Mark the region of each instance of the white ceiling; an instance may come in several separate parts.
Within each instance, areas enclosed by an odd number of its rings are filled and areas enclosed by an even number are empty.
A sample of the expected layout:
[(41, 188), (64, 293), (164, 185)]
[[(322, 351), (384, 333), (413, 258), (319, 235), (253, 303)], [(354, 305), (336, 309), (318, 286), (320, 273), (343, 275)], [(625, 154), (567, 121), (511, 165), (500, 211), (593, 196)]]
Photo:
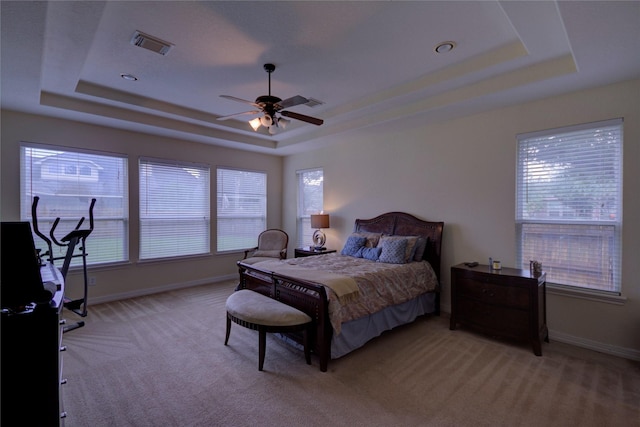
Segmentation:
[[(414, 117), (426, 123), (553, 95), (640, 77), (640, 1), (581, 1), (409, 1), (259, 1), (201, 2), (191, 1), (63, 1), (41, 2), (1, 1), (1, 108), (64, 118), (211, 144), (282, 155), (294, 153), (358, 128)], [(277, 66), (271, 81), (271, 94), (283, 99), (298, 95), (322, 101), (322, 106), (293, 106), (288, 110), (323, 119), (325, 124), (318, 126), (294, 120), (288, 128), (271, 137), (264, 129), (255, 133), (246, 122), (254, 116), (221, 121), (216, 118), (254, 109), (247, 105), (219, 97), (222, 93), (251, 101), (268, 93), (268, 76), (262, 64), (271, 62)], [(129, 43), (136, 29), (175, 45), (165, 57)], [(435, 54), (434, 47), (442, 41), (455, 41), (457, 48), (446, 54)], [(123, 73), (135, 74), (139, 81), (126, 81), (119, 76)]]

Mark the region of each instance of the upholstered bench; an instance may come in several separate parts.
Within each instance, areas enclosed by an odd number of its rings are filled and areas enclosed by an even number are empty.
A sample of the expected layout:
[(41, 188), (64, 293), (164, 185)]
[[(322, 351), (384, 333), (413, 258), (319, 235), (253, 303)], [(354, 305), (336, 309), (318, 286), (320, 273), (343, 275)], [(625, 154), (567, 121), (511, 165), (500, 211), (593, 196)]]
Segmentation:
[(263, 370), (266, 342), (266, 333), (281, 333), (302, 331), (305, 358), (307, 364), (311, 364), (308, 337), (308, 330), (312, 320), (310, 316), (297, 309), (254, 291), (243, 289), (235, 292), (229, 296), (226, 302), (227, 315), (225, 345), (228, 343), (232, 321), (247, 328), (259, 331), (259, 371)]

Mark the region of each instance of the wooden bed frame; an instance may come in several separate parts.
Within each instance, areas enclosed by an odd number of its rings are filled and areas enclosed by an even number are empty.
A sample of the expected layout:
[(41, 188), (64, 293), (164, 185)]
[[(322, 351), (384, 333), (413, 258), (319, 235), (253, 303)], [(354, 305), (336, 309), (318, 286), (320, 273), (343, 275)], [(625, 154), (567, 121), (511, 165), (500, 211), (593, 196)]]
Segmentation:
[[(328, 301), (324, 285), (302, 279), (278, 274), (260, 268), (259, 264), (251, 265), (238, 261), (240, 279), (238, 289), (250, 289), (294, 307), (308, 314), (314, 320), (313, 333), (309, 338), (312, 350), (319, 356), (321, 371), (326, 372), (331, 350), (332, 328), (330, 324), (328, 312)], [(430, 263), (440, 283), (441, 251), (442, 235), (444, 223), (423, 221), (407, 213), (399, 212), (389, 212), (370, 219), (356, 219), (354, 231), (382, 233), (390, 235), (422, 236), (427, 238), (427, 244), (423, 259)], [(435, 291), (435, 309), (434, 314), (439, 315), (439, 287)], [(294, 340), (299, 341), (299, 337), (291, 336)]]

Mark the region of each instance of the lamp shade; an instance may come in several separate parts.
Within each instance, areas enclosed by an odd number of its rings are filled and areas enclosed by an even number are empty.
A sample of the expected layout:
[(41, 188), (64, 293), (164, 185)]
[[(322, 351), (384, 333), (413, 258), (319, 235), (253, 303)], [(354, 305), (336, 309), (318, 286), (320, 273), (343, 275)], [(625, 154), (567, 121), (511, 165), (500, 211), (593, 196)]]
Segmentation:
[(310, 216), (311, 220), (311, 227), (316, 229), (329, 228), (330, 226), (330, 219), (328, 214), (313, 214)]
[(266, 114), (260, 118), (260, 123), (265, 127), (270, 127), (273, 123), (273, 121), (270, 115)]
[(252, 127), (254, 131), (257, 131), (261, 124), (260, 119), (261, 118), (255, 118), (250, 121), (249, 122), (250, 126)]
[(290, 122), (291, 121), (285, 118), (282, 117), (278, 119), (278, 126), (282, 128), (284, 130)]

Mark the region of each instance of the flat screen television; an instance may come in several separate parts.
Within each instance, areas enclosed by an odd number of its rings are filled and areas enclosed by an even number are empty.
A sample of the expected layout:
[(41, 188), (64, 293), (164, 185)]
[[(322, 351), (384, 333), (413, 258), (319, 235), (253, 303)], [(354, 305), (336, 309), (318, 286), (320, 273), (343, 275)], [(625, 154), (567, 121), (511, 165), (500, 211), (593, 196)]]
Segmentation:
[(2, 222), (0, 232), (1, 249), (0, 256), (1, 265), (0, 290), (0, 303), (3, 308), (9, 308), (13, 309), (25, 306), (34, 302), (40, 302), (50, 294), (45, 292), (40, 271), (40, 262), (36, 250), (30, 223), (26, 222)]

